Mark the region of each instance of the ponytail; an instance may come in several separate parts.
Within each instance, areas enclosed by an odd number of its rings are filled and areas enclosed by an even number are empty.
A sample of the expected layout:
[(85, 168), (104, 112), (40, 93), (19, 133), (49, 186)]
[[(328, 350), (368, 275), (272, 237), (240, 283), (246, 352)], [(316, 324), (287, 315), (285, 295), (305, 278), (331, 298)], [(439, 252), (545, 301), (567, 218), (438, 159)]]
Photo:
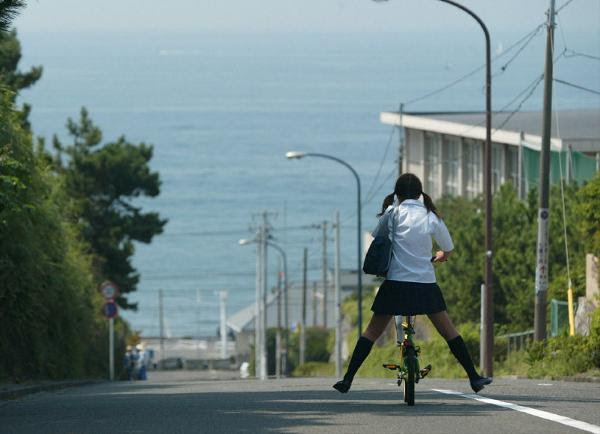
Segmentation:
[(430, 196), (423, 192), (422, 184), (419, 178), (415, 175), (411, 173), (405, 173), (398, 178), (395, 185), (394, 192), (400, 202), (406, 199), (418, 200), (420, 196), (423, 196), (423, 202), (428, 212), (433, 212), (439, 219), (441, 216), (438, 212)]
[(439, 218), (441, 218), (441, 216), (438, 212), (430, 196), (425, 193), (426, 192), (421, 192), (425, 206), (428, 211), (433, 213)]
[(384, 214), (388, 207), (392, 205), (394, 201), (394, 194), (396, 193), (391, 193), (385, 197), (383, 202), (381, 212), (376, 217), (380, 217)]

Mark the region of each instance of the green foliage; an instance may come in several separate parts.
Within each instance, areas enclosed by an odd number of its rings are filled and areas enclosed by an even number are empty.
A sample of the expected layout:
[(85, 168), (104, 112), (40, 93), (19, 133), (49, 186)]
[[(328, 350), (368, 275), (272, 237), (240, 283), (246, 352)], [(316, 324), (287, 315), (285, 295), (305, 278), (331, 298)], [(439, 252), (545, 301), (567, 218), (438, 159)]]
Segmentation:
[(331, 363), (321, 362), (307, 362), (304, 364), (299, 366), (292, 372), (292, 376), (298, 377), (317, 376), (315, 377), (335, 376), (335, 364)]
[[(18, 70), (18, 64), (21, 58), (21, 47), (16, 35), (16, 30), (8, 32), (0, 31), (0, 82), (8, 92), (14, 102), (20, 90), (28, 88), (40, 79), (43, 71), (41, 66), (32, 67), (28, 72), (22, 72)], [(17, 113), (21, 123), (25, 128), (30, 129), (28, 118), (31, 108), (30, 104), (24, 104), (22, 108)], [(2, 12), (0, 9), (0, 24), (2, 20)], [(18, 3), (20, 2), (0, 2), (0, 3)]]
[[(494, 246), (493, 267), (494, 319), (496, 323), (505, 324), (508, 331), (529, 329), (532, 325), (532, 311), (533, 313), (537, 232), (537, 193), (532, 189), (525, 201), (519, 200), (511, 184), (505, 184), (493, 197), (493, 240)], [(455, 251), (448, 262), (436, 266), (437, 277), (447, 302), (449, 312), (456, 323), (479, 321), (480, 311), (480, 286), (483, 282), (484, 264), (484, 216), (480, 199), (471, 200), (445, 197), (437, 205), (443, 211), (444, 219), (454, 239)], [(548, 298), (566, 299), (567, 280), (561, 193), (559, 187), (552, 187), (550, 202), (550, 229), (549, 272), (550, 284)], [(578, 186), (565, 186), (565, 209), (573, 286), (576, 296), (582, 294), (584, 285), (583, 253), (583, 240), (578, 223), (581, 218), (577, 211), (582, 199), (577, 196)], [(597, 230), (597, 225), (591, 224), (590, 230)]]
[[(102, 132), (91, 120), (86, 109), (82, 108), (79, 121), (68, 120), (67, 129), (74, 142), (65, 146), (54, 136), (53, 143), (58, 153), (55, 160), (60, 173), (64, 175), (67, 193), (76, 201), (77, 207), (76, 219), (85, 240), (89, 245), (93, 253), (99, 279), (109, 279), (119, 286), (122, 294), (117, 301), (122, 308), (133, 308), (137, 306), (128, 303), (125, 294), (136, 290), (140, 277), (130, 263), (134, 252), (134, 241), (150, 243), (154, 236), (161, 233), (166, 222), (155, 212), (143, 213), (140, 207), (134, 205), (132, 201), (141, 196), (156, 197), (159, 193), (160, 181), (158, 173), (150, 170), (149, 163), (153, 154), (153, 148), (143, 143), (136, 145), (130, 143), (123, 137), (101, 146)], [(69, 158), (62, 162), (64, 153)]]
[(541, 377), (558, 378), (600, 369), (600, 307), (592, 313), (591, 327), (589, 336), (558, 336), (544, 341), (534, 342), (527, 351), (527, 361), (529, 365), (528, 376), (537, 378)]
[(529, 366), (527, 375), (532, 378), (543, 378), (545, 377), (554, 379), (571, 376), (591, 370), (600, 368), (600, 348), (598, 336), (565, 336), (567, 335), (548, 339), (546, 342), (542, 341), (534, 342), (528, 350), (527, 355), (527, 362)]
[[(290, 334), (288, 356), (288, 368), (292, 375), (302, 372), (307, 372), (317, 366), (325, 365), (330, 359), (334, 336), (332, 330), (328, 330), (321, 327), (307, 327), (306, 332), (305, 364), (299, 367), (299, 349), (300, 335), (299, 331)], [(268, 375), (275, 375), (276, 333), (276, 328), (269, 328), (267, 331), (267, 365)], [(249, 363), (249, 372), (254, 375), (254, 365), (255, 355), (254, 348), (252, 346)], [(304, 366), (311, 363), (309, 367)], [(283, 344), (283, 334), (282, 336), (282, 346)]]
[(19, 10), (25, 6), (25, 0), (2, 0), (0, 3), (0, 33), (7, 32), (14, 18), (15, 18)]
[(3, 186), (0, 198), (0, 314), (2, 325), (0, 331), (0, 378), (24, 379), (29, 378), (57, 378), (93, 376), (106, 372), (106, 361), (89, 360), (96, 346), (105, 347), (106, 334), (99, 340), (98, 333), (102, 330), (100, 316), (101, 301), (95, 290), (95, 284), (91, 270), (91, 261), (78, 237), (77, 229), (68, 223), (65, 214), (71, 205), (60, 178), (54, 176), (43, 161), (34, 155), (31, 135), (21, 124), (20, 113), (15, 109), (11, 98), (5, 96), (0, 102), (0, 182)]
[(600, 232), (599, 228), (600, 216), (600, 172), (597, 172), (595, 177), (580, 189), (578, 193), (579, 202), (578, 207), (578, 213), (581, 217), (581, 228), (585, 242), (586, 253), (591, 253), (600, 258)]
[[(24, 2), (13, 0), (0, 1), (0, 317), (2, 321), (0, 332), (0, 380), (54, 379), (104, 376), (107, 372), (107, 320), (101, 316), (102, 300), (96, 290), (97, 286), (88, 245), (81, 238), (81, 227), (75, 224), (79, 210), (66, 188), (66, 176), (55, 171), (50, 157), (39, 150), (34, 151), (34, 144), (27, 120), (28, 106), (17, 109), (15, 99), (20, 90), (30, 86), (40, 78), (42, 69), (38, 66), (23, 74), (16, 69), (20, 58), (20, 46), (15, 32), (5, 33), (12, 18)], [(124, 354), (125, 339), (129, 332), (127, 324), (118, 318), (115, 322), (116, 361)]]
[(0, 32), (0, 81), (16, 92), (30, 87), (41, 78), (43, 68), (40, 66), (32, 67), (29, 71), (25, 72), (18, 71), (18, 64), (21, 58), (21, 46), (16, 34), (16, 29), (9, 32)]

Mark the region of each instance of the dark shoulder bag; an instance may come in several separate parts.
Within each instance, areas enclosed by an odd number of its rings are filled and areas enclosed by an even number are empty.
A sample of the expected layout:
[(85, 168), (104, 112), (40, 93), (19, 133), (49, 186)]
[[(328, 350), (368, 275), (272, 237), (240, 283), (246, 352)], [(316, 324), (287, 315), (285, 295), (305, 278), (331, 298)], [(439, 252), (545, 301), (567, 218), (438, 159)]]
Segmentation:
[[(374, 275), (381, 277), (385, 277), (389, 268), (391, 260), (393, 240), (395, 231), (394, 218), (394, 208), (387, 218), (392, 218), (392, 238), (390, 241), (389, 232), (389, 226), (387, 222), (385, 224), (385, 230), (379, 230), (375, 235), (373, 240), (370, 245), (365, 257), (363, 265), (363, 272), (367, 274)], [(382, 218), (386, 218), (385, 214)]]

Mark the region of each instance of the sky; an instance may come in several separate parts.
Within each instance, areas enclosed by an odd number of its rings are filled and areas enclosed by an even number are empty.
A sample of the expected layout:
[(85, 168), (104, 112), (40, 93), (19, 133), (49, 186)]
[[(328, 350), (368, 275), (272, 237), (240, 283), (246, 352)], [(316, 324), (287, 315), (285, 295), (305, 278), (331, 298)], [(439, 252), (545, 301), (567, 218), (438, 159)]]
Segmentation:
[[(388, 1), (358, 0), (171, 0), (84, 0), (29, 0), (28, 5), (14, 23), (21, 32), (126, 32), (239, 33), (327, 33), (396, 32), (400, 29), (408, 31), (421, 31), (429, 29), (454, 31), (476, 25), (474, 21), (463, 12), (449, 5), (433, 0), (392, 0)], [(550, 0), (465, 0), (461, 3), (470, 8), (484, 20), (492, 34), (509, 32), (532, 27), (544, 20), (544, 11), (548, 8)], [(564, 21), (578, 24), (569, 31), (583, 31), (600, 41), (600, 0), (573, 0), (563, 12)], [(556, 0), (557, 8), (571, 0)]]

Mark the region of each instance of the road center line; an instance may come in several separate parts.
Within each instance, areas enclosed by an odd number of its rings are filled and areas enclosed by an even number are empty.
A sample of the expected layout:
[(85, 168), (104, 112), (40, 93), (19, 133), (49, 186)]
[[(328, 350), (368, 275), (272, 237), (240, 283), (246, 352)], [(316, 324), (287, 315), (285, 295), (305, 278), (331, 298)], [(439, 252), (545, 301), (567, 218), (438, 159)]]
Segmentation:
[(594, 425), (586, 422), (580, 421), (563, 416), (555, 414), (549, 412), (494, 399), (484, 397), (473, 394), (464, 394), (453, 390), (437, 389), (430, 389), (444, 394), (455, 395), (476, 400), (485, 403), (507, 408), (528, 414), (565, 425), (589, 432), (593, 433), (600, 434), (600, 426)]

